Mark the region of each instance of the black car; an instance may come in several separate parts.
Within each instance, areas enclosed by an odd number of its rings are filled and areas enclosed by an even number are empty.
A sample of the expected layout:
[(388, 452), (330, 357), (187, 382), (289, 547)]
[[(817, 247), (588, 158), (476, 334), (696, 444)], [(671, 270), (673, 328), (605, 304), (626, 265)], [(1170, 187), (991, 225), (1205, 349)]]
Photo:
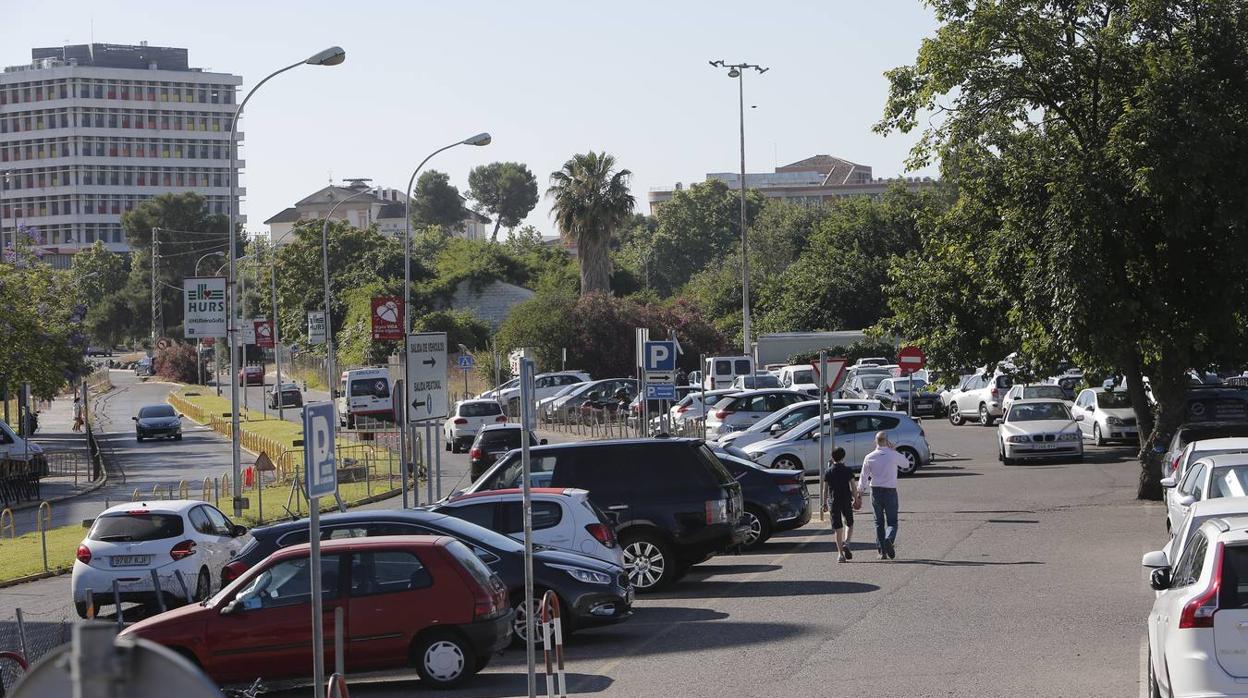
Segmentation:
[[(634, 587), (640, 592), (660, 588), (683, 576), (691, 566), (741, 544), (749, 531), (744, 522), (741, 488), (713, 452), (699, 439), (658, 438), (583, 442), (541, 446), (529, 450), (533, 486), (572, 487), (589, 490), (591, 502), (613, 519), (624, 554), (625, 566)], [(520, 487), (522, 471), (520, 453), (512, 450), (466, 490), (470, 492)]]
[(178, 441), (182, 441), (181, 422), (182, 416), (175, 411), (173, 407), (167, 404), (157, 404), (142, 407), (139, 411), (138, 415), (132, 418), (136, 424), (136, 440), (140, 442), (150, 438), (171, 438)]
[(1248, 422), (1248, 387), (1234, 387), (1218, 385), (1195, 385), (1188, 388), (1186, 399), (1185, 421), (1190, 423), (1219, 421), (1230, 422)]
[(746, 452), (736, 449), (723, 449), (713, 448), (722, 463), (732, 476), (741, 484), (744, 503), (744, 518), (750, 527), (741, 548), (749, 549), (766, 542), (774, 532), (799, 528), (810, 522), (812, 516), (809, 495), (803, 471), (764, 468), (751, 460)]
[[(322, 540), (385, 535), (442, 535), (454, 537), (469, 546), (500, 578), (508, 589), (515, 612), (516, 637), (523, 639), (526, 628), (525, 611), (522, 603), (524, 586), (524, 545), (514, 539), (458, 518), (422, 510), (372, 510), (322, 516), (320, 522)], [(631, 615), (633, 590), (624, 571), (617, 565), (576, 553), (540, 548), (534, 554), (535, 606), (546, 590), (553, 590), (559, 599), (565, 634), (583, 628), (620, 622)], [(278, 549), (308, 541), (309, 522), (305, 519), (250, 530), (253, 538), (223, 570), (223, 585), (231, 581)]]
[(273, 409), (279, 408), (279, 399), (282, 407), (291, 407), (298, 408), (303, 406), (303, 398), (301, 390), (296, 383), (284, 383), (280, 386), (280, 392), (276, 386), (269, 391), (267, 398), (268, 406)]
[(938, 394), (924, 391), (925, 382), (917, 379), (912, 382), (904, 378), (895, 378), (881, 382), (872, 397), (880, 402), (882, 409), (896, 411), (909, 412), (914, 416), (940, 416), (942, 405)]
[[(478, 432), (469, 449), (470, 477), (473, 482), (478, 478), (503, 455), (509, 451), (521, 448), (521, 425), (514, 423), (485, 425)], [(530, 446), (545, 445), (546, 439), (538, 440), (530, 430), (529, 434)]]

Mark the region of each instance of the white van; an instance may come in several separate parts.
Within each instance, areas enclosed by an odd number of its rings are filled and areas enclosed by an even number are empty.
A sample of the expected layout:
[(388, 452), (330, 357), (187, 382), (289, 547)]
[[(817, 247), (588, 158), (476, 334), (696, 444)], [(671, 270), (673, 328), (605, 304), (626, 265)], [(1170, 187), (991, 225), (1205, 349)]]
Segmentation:
[(356, 428), (358, 417), (370, 417), (374, 419), (393, 420), (393, 406), (392, 399), (393, 381), (387, 368), (367, 368), (345, 371), (341, 375), (336, 402), (341, 424), (347, 428)]
[(41, 466), (46, 469), (46, 457), (41, 446), (31, 440), (22, 438), (4, 421), (0, 419), (0, 461), (7, 460), (25, 462), (31, 462)]
[(812, 396), (818, 396), (820, 392), (813, 365), (808, 364), (795, 364), (781, 367), (778, 372), (778, 377), (782, 387), (803, 392)]
[(742, 355), (740, 356), (720, 356), (707, 358), (703, 370), (703, 381), (705, 389), (712, 390), (730, 388), (738, 376), (752, 376), (754, 372), (754, 362), (752, 357)]

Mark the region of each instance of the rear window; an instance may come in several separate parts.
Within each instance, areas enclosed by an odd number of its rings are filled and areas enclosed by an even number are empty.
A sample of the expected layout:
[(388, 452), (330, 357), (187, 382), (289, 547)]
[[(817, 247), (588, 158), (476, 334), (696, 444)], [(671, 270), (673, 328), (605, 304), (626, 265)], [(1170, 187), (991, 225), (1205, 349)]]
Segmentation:
[(106, 542), (136, 542), (158, 540), (181, 536), (184, 531), (183, 518), (177, 514), (144, 513), (137, 514), (115, 514), (103, 516), (97, 519), (88, 537), (91, 540)]
[(759, 375), (753, 376), (742, 376), (742, 384), (747, 388), (776, 388), (780, 387), (780, 383), (774, 376), (768, 375), (765, 376)]
[[(481, 435), (480, 445), (487, 450), (509, 449), (518, 449), (521, 445), (521, 428), (484, 431)], [(536, 440), (530, 433), (530, 446), (538, 445)]]
[(793, 371), (791, 379), (793, 383), (803, 384), (814, 383), (814, 378), (812, 370), (802, 370), (800, 371)]
[(882, 375), (870, 375), (862, 376), (860, 380), (862, 387), (867, 390), (875, 390), (884, 379), (885, 381), (885, 376), (881, 374)]
[(1219, 609), (1243, 609), (1248, 608), (1248, 546), (1242, 545), (1228, 546), (1224, 549), (1219, 597)]
[(176, 413), (171, 405), (155, 405), (141, 408), (138, 417), (143, 418), (174, 417)]
[(1022, 389), (1022, 397), (1027, 399), (1034, 398), (1046, 398), (1061, 399), (1065, 397), (1065, 392), (1060, 385), (1039, 385), (1037, 386), (1027, 386)]
[(734, 479), (711, 449), (702, 443), (697, 449), (699, 455), (711, 474), (721, 485), (732, 483)]
[(501, 414), (501, 406), (498, 402), (475, 402), (462, 404), (459, 409), (459, 415), (462, 417), (482, 417), (493, 416)]
[(469, 572), (470, 576), (486, 590), (493, 589), (491, 580), (492, 574), (488, 567), (472, 553), (470, 549), (462, 543), (456, 540), (446, 544), (445, 549)]
[(1005, 375), (996, 377), (996, 386), (1000, 389), (1007, 389), (1007, 390), (1013, 386), (1013, 379), (1010, 377)]
[(380, 378), (356, 379), (352, 380), (350, 386), (350, 396), (355, 397), (363, 397), (390, 398), (389, 382), (387, 378)]
[(1209, 498), (1240, 497), (1248, 495), (1248, 466), (1232, 466), (1213, 469), (1210, 484)]
[(1097, 392), (1096, 397), (1098, 407), (1105, 409), (1115, 409), (1128, 408), (1132, 407), (1129, 395), (1125, 392)]
[(751, 362), (746, 359), (739, 359), (734, 362), (735, 368), (735, 373), (740, 374), (748, 374), (752, 373), (752, 369)]

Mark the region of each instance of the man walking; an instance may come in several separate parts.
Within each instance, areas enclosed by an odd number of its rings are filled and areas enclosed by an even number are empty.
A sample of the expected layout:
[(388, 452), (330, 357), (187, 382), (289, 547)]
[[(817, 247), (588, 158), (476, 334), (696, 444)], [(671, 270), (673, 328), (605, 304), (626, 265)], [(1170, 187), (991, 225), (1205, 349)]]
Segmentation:
[(861, 496), (870, 485), (879, 554), (879, 559), (895, 559), (895, 544), (898, 527), (898, 496), (896, 487), (899, 468), (908, 464), (906, 457), (895, 450), (886, 433), (882, 431), (875, 435), (876, 448), (864, 458), (853, 509), (861, 508)]
[(851, 560), (853, 556), (849, 546), (854, 524), (853, 511), (854, 498), (852, 484), (854, 475), (844, 462), (845, 452), (843, 448), (838, 447), (833, 450), (831, 463), (825, 474), (825, 485), (827, 496), (825, 507), (830, 511), (831, 521), (838, 551), (838, 564)]

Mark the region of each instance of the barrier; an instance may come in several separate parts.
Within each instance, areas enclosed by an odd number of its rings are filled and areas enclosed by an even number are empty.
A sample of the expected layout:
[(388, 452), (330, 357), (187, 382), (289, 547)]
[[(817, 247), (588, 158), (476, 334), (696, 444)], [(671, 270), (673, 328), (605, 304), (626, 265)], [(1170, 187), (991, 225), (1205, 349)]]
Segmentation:
[[(539, 607), (545, 662), (545, 679), (548, 698), (555, 698), (555, 682), (552, 678), (552, 671), (556, 674), (559, 698), (568, 697), (563, 657), (563, 640), (560, 608), (558, 598), (553, 591), (547, 591), (543, 596)], [(552, 670), (552, 649), (555, 666)]]
[(41, 543), (43, 559), (43, 565), (45, 573), (50, 572), (49, 567), (47, 553), (46, 536), (52, 522), (51, 504), (46, 501), (42, 501), (36, 513), (36, 525), (41, 538)]
[(9, 532), (10, 539), (15, 541), (16, 535), (14, 517), (11, 509), (6, 507), (0, 513), (0, 538), (2, 538), (5, 530)]
[(330, 676), (327, 691), (327, 698), (349, 698), (346, 682), (344, 677), (340, 673), (335, 673)]
[(141, 500), (141, 494), (140, 489), (136, 487), (132, 493), (132, 497), (131, 502), (137, 502)]
[(189, 499), (189, 486), (186, 480), (182, 480), (179, 482), (178, 489), (179, 499)]
[(209, 477), (205, 477), (202, 484), (202, 500), (209, 503), (212, 492), (212, 479)]

